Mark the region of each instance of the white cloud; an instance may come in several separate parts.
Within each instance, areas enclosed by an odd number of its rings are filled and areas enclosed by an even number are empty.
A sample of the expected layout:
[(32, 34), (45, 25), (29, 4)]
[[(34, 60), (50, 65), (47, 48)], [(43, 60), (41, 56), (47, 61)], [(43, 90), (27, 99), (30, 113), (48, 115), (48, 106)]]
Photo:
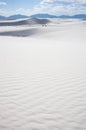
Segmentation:
[(9, 15), (9, 12), (8, 11), (4, 9), (0, 9), (0, 15), (7, 16)]
[(5, 2), (0, 2), (0, 5), (7, 5), (7, 3)]
[(15, 11), (17, 15), (18, 14), (22, 14), (29, 15), (30, 11), (30, 9), (18, 8), (20, 9), (18, 9)]
[[(20, 9), (5, 11), (7, 10), (0, 10), (0, 13), (3, 14), (10, 15), (15, 14), (19, 14), (30, 15), (38, 13), (48, 13), (56, 15), (70, 15), (79, 14), (81, 13), (86, 14), (86, 0), (41, 0), (41, 2), (37, 5), (34, 6), (33, 9), (30, 9), (26, 8), (28, 9), (22, 8), (18, 8)], [(6, 3), (3, 3), (3, 5), (6, 5)]]
[(86, 0), (42, 0), (39, 5), (35, 8), (36, 12), (38, 11), (38, 12), (56, 14), (57, 15), (66, 14), (70, 15), (82, 13), (86, 13)]
[(42, 0), (40, 4), (50, 4), (61, 3), (65, 4), (63, 3), (70, 3), (68, 4), (75, 3), (86, 4), (86, 0)]

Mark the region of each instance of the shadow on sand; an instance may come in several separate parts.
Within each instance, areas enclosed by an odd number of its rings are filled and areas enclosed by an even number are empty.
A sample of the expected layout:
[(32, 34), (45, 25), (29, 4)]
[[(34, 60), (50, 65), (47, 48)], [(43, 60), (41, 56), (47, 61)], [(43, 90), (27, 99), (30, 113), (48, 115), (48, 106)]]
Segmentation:
[(37, 33), (38, 29), (26, 29), (28, 30), (24, 30), (12, 31), (0, 32), (0, 36), (8, 36), (21, 37), (27, 37), (33, 35)]
[(9, 21), (0, 22), (0, 26), (15, 26), (28, 25), (41, 24), (46, 24), (50, 23), (50, 20), (46, 19), (42, 19), (32, 18), (31, 19), (27, 19), (18, 21), (13, 20), (15, 21), (7, 20)]

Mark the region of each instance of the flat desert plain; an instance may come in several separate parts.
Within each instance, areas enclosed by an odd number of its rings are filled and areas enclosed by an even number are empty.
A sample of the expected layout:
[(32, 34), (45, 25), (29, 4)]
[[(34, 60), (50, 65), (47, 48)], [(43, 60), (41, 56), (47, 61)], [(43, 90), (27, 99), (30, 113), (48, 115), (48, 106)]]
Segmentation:
[(0, 21), (0, 130), (86, 130), (86, 20), (82, 19), (81, 20), (77, 19), (26, 19), (24, 20), (16, 20)]

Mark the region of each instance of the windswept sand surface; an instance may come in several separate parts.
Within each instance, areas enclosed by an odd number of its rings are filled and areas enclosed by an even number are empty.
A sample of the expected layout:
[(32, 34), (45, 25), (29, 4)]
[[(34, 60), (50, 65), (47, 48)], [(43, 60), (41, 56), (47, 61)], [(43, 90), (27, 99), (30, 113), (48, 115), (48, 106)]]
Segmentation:
[(0, 33), (0, 130), (86, 130), (86, 25), (85, 21), (81, 20), (53, 20), (49, 19), (49, 23), (46, 28), (41, 26), (43, 25), (36, 24), (29, 26), (25, 25), (15, 27), (13, 26), (7, 27), (9, 26), (1, 26)]

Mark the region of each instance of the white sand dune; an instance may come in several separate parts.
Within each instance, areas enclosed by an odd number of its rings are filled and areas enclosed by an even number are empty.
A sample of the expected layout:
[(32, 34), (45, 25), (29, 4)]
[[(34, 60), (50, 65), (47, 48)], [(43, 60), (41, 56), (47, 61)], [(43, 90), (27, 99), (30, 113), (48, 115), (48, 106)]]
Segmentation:
[(85, 21), (79, 20), (75, 20), (69, 21), (59, 20), (60, 24), (56, 23), (56, 19), (48, 20), (52, 23), (49, 23), (46, 28), (38, 25), (30, 26), (31, 27), (23, 26), (17, 26), (17, 28), (13, 26), (9, 27), (1, 27), (0, 34), (0, 130), (86, 130), (86, 26)]
[(24, 25), (28, 25), (41, 24), (46, 24), (50, 22), (49, 19), (41, 19), (35, 18), (32, 18), (28, 19), (24, 19), (20, 20), (22, 19), (18, 20), (10, 20), (6, 21), (8, 20), (4, 21), (0, 21), (0, 26), (15, 26)]

